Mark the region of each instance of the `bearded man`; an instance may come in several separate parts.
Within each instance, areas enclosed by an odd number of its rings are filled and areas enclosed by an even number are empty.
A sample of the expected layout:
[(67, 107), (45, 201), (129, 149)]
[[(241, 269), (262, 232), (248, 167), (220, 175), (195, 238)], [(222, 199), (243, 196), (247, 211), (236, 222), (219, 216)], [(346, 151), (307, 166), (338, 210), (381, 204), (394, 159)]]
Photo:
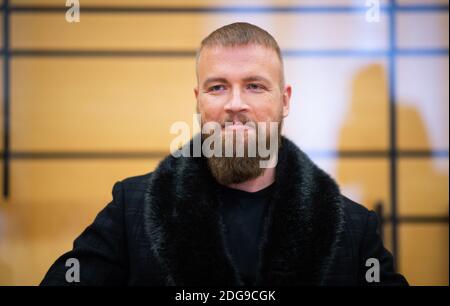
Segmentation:
[[(197, 86), (194, 90), (197, 102), (197, 111), (201, 117), (202, 133), (194, 137), (182, 150), (193, 152), (195, 143), (203, 143), (201, 157), (172, 154), (165, 158), (154, 171), (146, 175), (129, 178), (115, 184), (113, 191), (113, 200), (98, 215), (93, 223), (75, 240), (73, 249), (59, 258), (51, 267), (42, 282), (43, 285), (81, 284), (86, 285), (219, 285), (223, 286), (244, 285), (407, 285), (405, 278), (394, 271), (392, 255), (385, 249), (379, 234), (376, 214), (342, 195), (336, 182), (316, 165), (293, 143), (281, 135), (282, 123), (289, 111), (292, 88), (284, 80), (283, 61), (279, 46), (273, 37), (263, 29), (247, 23), (234, 23), (217, 29), (203, 40), (197, 54)], [(66, 282), (67, 259), (75, 258), (79, 263), (79, 282)], [(220, 141), (208, 142), (212, 136)], [(210, 123), (219, 128), (211, 129)]]

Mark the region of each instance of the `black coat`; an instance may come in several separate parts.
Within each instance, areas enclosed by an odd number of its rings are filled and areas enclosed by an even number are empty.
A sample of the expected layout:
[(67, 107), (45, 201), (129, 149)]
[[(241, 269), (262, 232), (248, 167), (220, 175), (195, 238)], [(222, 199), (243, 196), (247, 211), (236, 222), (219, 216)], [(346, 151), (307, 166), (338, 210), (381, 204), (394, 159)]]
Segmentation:
[[(68, 258), (79, 259), (81, 285), (242, 285), (239, 274), (232, 262), (224, 241), (223, 224), (217, 210), (218, 200), (213, 188), (214, 180), (209, 171), (204, 158), (168, 157), (160, 163), (154, 172), (146, 175), (129, 178), (115, 184), (113, 191), (113, 200), (98, 215), (93, 223), (75, 240), (73, 250), (60, 257), (51, 267), (42, 282), (43, 285), (66, 285), (65, 274), (69, 268), (65, 265)], [(377, 218), (375, 213), (343, 196), (334, 180), (314, 164), (303, 152), (287, 139), (283, 137), (276, 173), (275, 186), (268, 215), (265, 220), (263, 242), (260, 247), (260, 263), (257, 280), (257, 285), (369, 285), (378, 283), (366, 283), (365, 276), (367, 271), (366, 260), (371, 257), (380, 261), (380, 284), (408, 284), (401, 274), (394, 273), (392, 255), (384, 248), (377, 230)]]

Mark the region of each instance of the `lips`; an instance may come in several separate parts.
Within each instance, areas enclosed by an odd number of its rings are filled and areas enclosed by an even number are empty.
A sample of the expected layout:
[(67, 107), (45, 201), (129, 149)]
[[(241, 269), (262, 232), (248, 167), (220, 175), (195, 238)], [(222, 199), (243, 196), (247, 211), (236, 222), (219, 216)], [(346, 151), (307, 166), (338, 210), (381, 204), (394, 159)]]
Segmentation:
[(227, 130), (230, 131), (241, 130), (246, 131), (252, 129), (252, 127), (244, 124), (243, 123), (239, 121), (236, 121), (231, 124), (231, 122), (226, 124), (224, 128), (227, 132)]
[(241, 123), (242, 124), (236, 124), (230, 125), (225, 127), (226, 130), (247, 130), (250, 128), (246, 126)]

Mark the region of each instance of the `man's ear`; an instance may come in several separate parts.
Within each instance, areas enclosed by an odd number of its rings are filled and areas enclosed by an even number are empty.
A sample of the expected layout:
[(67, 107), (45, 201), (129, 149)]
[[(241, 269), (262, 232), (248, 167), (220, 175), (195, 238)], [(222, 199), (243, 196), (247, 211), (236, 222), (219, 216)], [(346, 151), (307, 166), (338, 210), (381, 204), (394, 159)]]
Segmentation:
[(285, 85), (283, 91), (283, 117), (284, 117), (288, 116), (290, 107), (290, 101), (292, 93), (292, 89), (291, 85)]
[(197, 100), (198, 97), (198, 92), (199, 94), (198, 87), (197, 85), (195, 88), (194, 86), (194, 93)]
[(194, 87), (194, 92), (196, 99), (196, 113), (200, 113), (199, 108), (198, 94), (199, 94), (198, 86)]

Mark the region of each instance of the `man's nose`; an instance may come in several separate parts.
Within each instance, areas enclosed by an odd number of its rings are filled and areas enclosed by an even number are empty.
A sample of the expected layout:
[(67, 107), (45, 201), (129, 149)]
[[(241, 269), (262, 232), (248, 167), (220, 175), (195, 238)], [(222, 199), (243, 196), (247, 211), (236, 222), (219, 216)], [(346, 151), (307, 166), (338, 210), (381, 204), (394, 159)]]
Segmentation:
[(250, 108), (249, 107), (242, 98), (241, 94), (240, 89), (236, 88), (237, 89), (233, 89), (232, 93), (224, 108), (226, 112), (231, 112), (236, 113), (248, 110)]

